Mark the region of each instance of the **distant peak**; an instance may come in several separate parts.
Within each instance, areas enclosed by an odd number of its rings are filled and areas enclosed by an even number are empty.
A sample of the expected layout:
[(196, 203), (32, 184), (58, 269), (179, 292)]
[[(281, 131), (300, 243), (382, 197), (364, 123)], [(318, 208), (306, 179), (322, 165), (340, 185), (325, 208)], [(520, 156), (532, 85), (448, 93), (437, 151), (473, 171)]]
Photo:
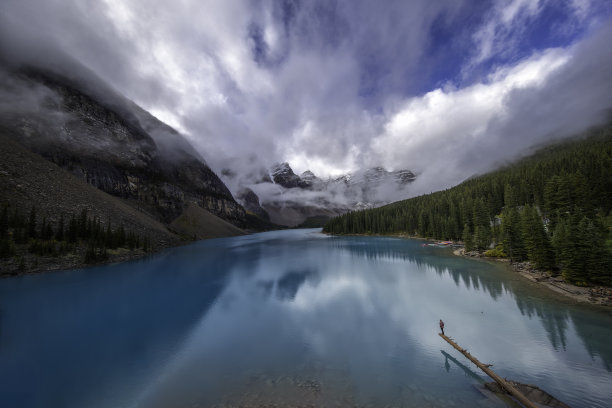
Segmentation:
[(305, 170), (300, 176), (303, 181), (309, 182), (320, 179), (312, 172), (313, 171), (308, 170)]
[(275, 168), (291, 168), (288, 162), (284, 161), (286, 162), (281, 162), (276, 164), (271, 167)]
[(271, 171), (272, 175), (274, 175), (284, 173), (294, 174), (293, 171), (288, 162), (282, 162), (276, 164), (272, 166)]

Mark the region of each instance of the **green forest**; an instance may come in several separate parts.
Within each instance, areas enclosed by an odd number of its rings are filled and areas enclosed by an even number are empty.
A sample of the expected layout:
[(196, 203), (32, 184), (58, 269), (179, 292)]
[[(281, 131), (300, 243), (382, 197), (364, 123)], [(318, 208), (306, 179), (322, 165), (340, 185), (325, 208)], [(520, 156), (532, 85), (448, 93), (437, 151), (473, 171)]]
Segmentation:
[(151, 246), (149, 238), (140, 236), (131, 231), (126, 231), (122, 224), (113, 229), (110, 219), (104, 226), (99, 217), (89, 216), (87, 209), (83, 209), (77, 217), (73, 214), (66, 220), (63, 215), (54, 218), (55, 222), (51, 222), (51, 217), (39, 216), (35, 207), (30, 208), (29, 213), (24, 213), (20, 208), (3, 205), (0, 211), (0, 259), (18, 258), (18, 265), (17, 272), (22, 272), (35, 265), (26, 265), (26, 260), (33, 260), (36, 264), (41, 257), (49, 258), (67, 256), (80, 256), (83, 263), (90, 264), (107, 260), (109, 255), (108, 251), (120, 248), (125, 248), (133, 251), (140, 248), (146, 252), (150, 250)]
[(490, 173), (470, 179), (450, 189), (393, 203), (380, 208), (351, 212), (330, 220), (324, 227), (323, 232), (334, 234), (401, 234), (432, 239), (463, 241), (466, 251), (478, 251), (494, 257), (508, 257), (512, 262), (530, 261), (539, 269), (562, 275), (566, 280), (579, 285), (597, 284), (612, 285), (612, 127), (589, 132), (585, 137), (548, 146), (517, 162)]

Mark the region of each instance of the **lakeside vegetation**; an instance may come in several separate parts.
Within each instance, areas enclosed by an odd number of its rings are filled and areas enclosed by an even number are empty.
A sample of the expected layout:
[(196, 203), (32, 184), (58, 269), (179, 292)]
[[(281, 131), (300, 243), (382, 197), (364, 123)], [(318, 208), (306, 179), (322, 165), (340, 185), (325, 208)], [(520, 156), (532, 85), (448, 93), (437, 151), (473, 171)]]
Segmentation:
[(110, 219), (104, 225), (99, 217), (89, 216), (87, 209), (83, 209), (78, 216), (71, 214), (70, 218), (65, 219), (63, 214), (57, 217), (39, 216), (35, 207), (32, 207), (27, 216), (20, 208), (3, 205), (0, 211), (0, 260), (12, 259), (17, 261), (17, 270), (12, 272), (19, 273), (36, 267), (42, 258), (49, 259), (71, 256), (81, 257), (82, 264), (90, 264), (105, 261), (109, 258), (109, 252), (123, 248), (132, 251), (140, 249), (147, 253), (151, 248), (150, 238), (143, 237), (131, 231), (126, 231), (122, 224), (114, 228)]
[(539, 269), (562, 275), (569, 282), (580, 285), (595, 284), (612, 285), (612, 126), (592, 132), (584, 139), (568, 141), (549, 146), (522, 160), (493, 172), (473, 178), (449, 189), (393, 203), (380, 208), (351, 212), (330, 220), (324, 227), (323, 232), (335, 234), (404, 234), (435, 239), (464, 241), (466, 251), (478, 250), (492, 256), (506, 257), (515, 262), (530, 260)]

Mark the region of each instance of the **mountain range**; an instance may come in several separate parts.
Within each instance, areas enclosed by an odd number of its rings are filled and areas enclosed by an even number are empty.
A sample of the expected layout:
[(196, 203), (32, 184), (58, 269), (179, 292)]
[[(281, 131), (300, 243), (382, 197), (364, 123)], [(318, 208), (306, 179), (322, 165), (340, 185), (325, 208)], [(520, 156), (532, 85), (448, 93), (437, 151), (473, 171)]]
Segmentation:
[(242, 234), (249, 224), (245, 210), (233, 197), (229, 190), (199, 154), (182, 135), (109, 87), (83, 68), (78, 75), (70, 76), (44, 70), (21, 67), (17, 69), (4, 68), (0, 76), (0, 133), (2, 162), (0, 166), (0, 203), (10, 209), (28, 211), (33, 207), (52, 228), (57, 228), (61, 220), (66, 220), (84, 210), (104, 225), (121, 225), (151, 241), (152, 248), (157, 249), (188, 240)]
[(275, 224), (290, 226), (296, 226), (305, 223), (309, 226), (320, 226), (329, 218), (354, 210), (377, 207), (408, 196), (407, 186), (417, 178), (410, 170), (388, 171), (382, 167), (375, 167), (336, 177), (323, 179), (308, 170), (299, 175), (295, 174), (289, 163), (283, 162), (257, 172), (258, 178), (245, 181), (236, 180), (237, 176), (228, 169), (223, 170), (221, 176), (230, 186), (236, 186), (236, 198), (247, 210), (262, 217), (270, 219)]
[[(0, 204), (10, 211), (29, 211), (34, 208), (51, 228), (59, 228), (60, 223), (85, 211), (104, 228), (118, 225), (147, 239), (154, 250), (190, 240), (241, 234), (248, 230), (258, 230), (302, 225), (319, 226), (332, 217), (352, 210), (375, 207), (407, 196), (406, 187), (416, 176), (408, 170), (390, 171), (377, 167), (333, 178), (320, 178), (308, 170), (297, 176), (287, 162), (260, 169), (255, 178), (247, 180), (229, 167), (222, 170), (219, 178), (185, 137), (107, 85), (92, 72), (75, 64), (68, 72), (30, 67), (13, 67), (2, 63), (0, 67), (0, 133), (2, 162), (0, 166)], [(64, 259), (61, 268), (77, 266), (79, 261)]]

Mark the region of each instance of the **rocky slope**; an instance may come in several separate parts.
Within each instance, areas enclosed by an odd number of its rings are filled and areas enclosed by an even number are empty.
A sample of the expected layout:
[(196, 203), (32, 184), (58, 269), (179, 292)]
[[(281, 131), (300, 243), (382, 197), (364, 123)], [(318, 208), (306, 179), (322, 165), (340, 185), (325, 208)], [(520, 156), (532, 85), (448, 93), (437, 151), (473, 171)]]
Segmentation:
[(252, 213), (263, 220), (268, 221), (270, 220), (269, 214), (264, 210), (260, 203), (258, 196), (249, 188), (245, 188), (238, 193), (237, 198), (241, 203), (246, 210)]
[(163, 223), (169, 223), (181, 215), (188, 203), (194, 202), (204, 209), (240, 227), (245, 225), (245, 210), (234, 200), (229, 190), (181, 135), (117, 93), (95, 80), (88, 83), (82, 80), (69, 79), (53, 73), (30, 69), (22, 69), (4, 76), (1, 85), (2, 99), (12, 98), (18, 102), (12, 106), (3, 103), (0, 112), (0, 125), (15, 140), (86, 182), (107, 193), (124, 199), (134, 207)]
[[(247, 213), (234, 199), (228, 189), (183, 136), (110, 88), (90, 73), (69, 77), (30, 68), (8, 68), (0, 66), (0, 207), (3, 211), (0, 226), (0, 275), (72, 268), (104, 261), (120, 261), (191, 240), (243, 234), (247, 221)], [(83, 217), (78, 234), (67, 238), (62, 232), (79, 214)], [(38, 219), (18, 221), (35, 211)], [(12, 218), (7, 229), (7, 213)]]
[(37, 154), (29, 151), (10, 137), (6, 131), (0, 131), (0, 203), (28, 211), (34, 205), (41, 216), (48, 215), (49, 221), (53, 223), (63, 214), (66, 220), (71, 213), (77, 214), (86, 207), (92, 215), (104, 220), (112, 219), (116, 225), (123, 225), (128, 229), (140, 234), (151, 237), (154, 250), (179, 243), (180, 239), (162, 223), (137, 210), (123, 200), (112, 196), (88, 184)]
[[(187, 205), (186, 210), (168, 226), (130, 205), (127, 201), (104, 192), (35, 153), (31, 152), (8, 135), (6, 130), (0, 130), (0, 206), (12, 212), (17, 211), (27, 214), (31, 208), (36, 208), (39, 228), (43, 219), (57, 232), (62, 219), (65, 227), (72, 215), (78, 215), (85, 209), (93, 219), (100, 220), (105, 230), (109, 222), (115, 230), (119, 227), (151, 243), (147, 250), (138, 248), (132, 250), (122, 249), (109, 251), (107, 262), (117, 262), (141, 256), (147, 253), (183, 243), (187, 240), (239, 235), (245, 232), (192, 203)], [(75, 243), (68, 252), (42, 256), (32, 253), (30, 243), (14, 245), (13, 256), (0, 256), (0, 276), (80, 267), (87, 265), (86, 256), (87, 245)], [(52, 240), (53, 247), (59, 247), (62, 243)], [(0, 240), (6, 242), (5, 230)], [(9, 229), (9, 238), (12, 242), (14, 238)]]
[[(77, 215), (83, 210), (87, 210), (90, 215), (107, 223), (111, 221), (114, 229), (121, 225), (129, 232), (148, 239), (151, 243), (151, 251), (179, 244), (181, 239), (166, 228), (166, 226), (134, 208), (122, 200), (112, 196), (88, 184), (37, 154), (31, 152), (7, 136), (6, 131), (0, 131), (0, 205), (11, 212), (18, 211), (27, 214), (31, 208), (36, 208), (39, 223), (43, 219), (57, 231), (60, 219), (68, 221), (72, 215)], [(11, 244), (14, 249), (12, 256), (0, 256), (0, 276), (7, 275), (79, 267), (84, 265), (86, 246), (71, 245), (72, 250), (55, 256), (39, 256), (31, 252), (29, 243), (19, 245)], [(134, 251), (115, 251), (110, 254), (108, 261), (115, 262), (143, 255), (146, 251), (136, 250)], [(7, 234), (10, 241), (18, 241), (10, 229)], [(6, 232), (4, 228), (1, 239), (6, 244)], [(54, 246), (60, 245), (54, 242)]]
[(173, 232), (175, 232), (187, 239), (204, 239), (220, 237), (243, 235), (245, 232), (231, 224), (217, 217), (194, 203), (190, 203), (179, 217), (174, 220), (169, 226)]

